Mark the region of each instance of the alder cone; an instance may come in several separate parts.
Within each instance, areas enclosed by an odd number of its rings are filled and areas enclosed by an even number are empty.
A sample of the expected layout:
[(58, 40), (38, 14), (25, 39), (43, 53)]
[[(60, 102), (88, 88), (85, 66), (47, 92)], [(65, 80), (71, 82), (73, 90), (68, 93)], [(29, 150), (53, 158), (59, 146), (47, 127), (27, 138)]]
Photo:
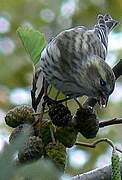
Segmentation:
[(69, 122), (71, 122), (72, 117), (71, 114), (70, 110), (68, 109), (69, 108), (60, 103), (56, 103), (49, 106), (49, 115), (51, 120), (55, 126), (64, 127), (68, 126)]
[(76, 128), (86, 139), (87, 137), (87, 139), (96, 137), (97, 133), (99, 129), (99, 122), (96, 116), (96, 115), (91, 109), (87, 108), (79, 108), (76, 113), (75, 118)]
[(34, 113), (34, 111), (31, 106), (21, 105), (23, 106), (17, 106), (14, 108), (8, 111), (8, 112), (5, 117), (5, 121), (7, 125), (14, 128), (21, 124), (25, 123), (29, 123), (32, 124), (35, 120), (35, 118), (32, 114)]
[(78, 131), (72, 126), (68, 126), (70, 127), (57, 127), (56, 129), (55, 136), (58, 141), (62, 143), (65, 147), (70, 148), (75, 144), (77, 137)]
[(34, 136), (30, 136), (32, 137), (29, 137), (28, 141), (25, 143), (23, 149), (19, 151), (18, 155), (18, 159), (20, 163), (24, 163), (32, 161), (37, 160), (43, 155), (43, 146), (42, 139), (38, 137)]
[(66, 148), (62, 143), (58, 142), (55, 143), (57, 144), (50, 143), (45, 147), (46, 153), (47, 158), (48, 158), (53, 161), (57, 168), (59, 168), (60, 170), (64, 170), (65, 164), (66, 152)]

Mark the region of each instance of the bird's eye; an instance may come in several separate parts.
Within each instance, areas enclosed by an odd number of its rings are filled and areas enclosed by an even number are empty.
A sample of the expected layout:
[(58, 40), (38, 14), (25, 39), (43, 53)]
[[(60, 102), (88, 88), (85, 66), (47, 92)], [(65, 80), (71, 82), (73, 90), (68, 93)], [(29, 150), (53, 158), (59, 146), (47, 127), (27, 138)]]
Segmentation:
[(100, 85), (103, 86), (101, 87), (106, 86), (106, 81), (105, 81), (102, 79), (100, 79)]

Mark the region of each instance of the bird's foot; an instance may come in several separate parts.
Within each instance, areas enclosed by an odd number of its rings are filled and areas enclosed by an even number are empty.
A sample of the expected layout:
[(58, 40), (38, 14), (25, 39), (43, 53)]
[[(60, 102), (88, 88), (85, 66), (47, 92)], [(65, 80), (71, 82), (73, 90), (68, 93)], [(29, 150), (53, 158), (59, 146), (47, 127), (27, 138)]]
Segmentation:
[(46, 96), (43, 97), (44, 101), (43, 104), (47, 104), (48, 106), (52, 104), (59, 104), (67, 101), (71, 99), (70, 97), (64, 98), (65, 99), (55, 100), (53, 99), (46, 95)]

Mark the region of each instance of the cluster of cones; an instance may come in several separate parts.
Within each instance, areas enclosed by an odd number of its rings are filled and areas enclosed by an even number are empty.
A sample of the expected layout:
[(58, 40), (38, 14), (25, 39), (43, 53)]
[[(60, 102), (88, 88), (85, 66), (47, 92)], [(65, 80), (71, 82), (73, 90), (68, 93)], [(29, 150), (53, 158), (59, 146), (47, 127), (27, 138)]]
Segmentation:
[(89, 108), (79, 108), (74, 116), (72, 116), (70, 111), (67, 106), (63, 105), (63, 104), (48, 98), (46, 101), (46, 105), (48, 109), (48, 119), (44, 119), (44, 118), (40, 120), (38, 114), (38, 120), (36, 124), (37, 118), (32, 107), (23, 105), (24, 106), (18, 106), (10, 110), (6, 115), (5, 120), (6, 124), (14, 129), (11, 134), (9, 138), (10, 143), (13, 143), (20, 133), (27, 133), (27, 129), (29, 132), (29, 136), (24, 146), (18, 153), (18, 159), (19, 163), (27, 163), (42, 158), (51, 159), (60, 170), (64, 170), (65, 166), (66, 148), (70, 148), (75, 144), (78, 133), (81, 133), (84, 137), (89, 138), (94, 138), (99, 130), (99, 123), (93, 110)]

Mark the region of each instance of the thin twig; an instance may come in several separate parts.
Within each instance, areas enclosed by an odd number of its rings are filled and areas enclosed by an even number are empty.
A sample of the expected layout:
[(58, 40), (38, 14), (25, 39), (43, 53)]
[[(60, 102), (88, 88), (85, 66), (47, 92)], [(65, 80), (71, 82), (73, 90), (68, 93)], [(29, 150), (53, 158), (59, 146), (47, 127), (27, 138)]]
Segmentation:
[(122, 150), (121, 150), (114, 145), (112, 141), (107, 138), (103, 138), (99, 139), (95, 141), (92, 143), (78, 142), (75, 143), (75, 145), (77, 145), (91, 148), (96, 148), (97, 144), (102, 143), (100, 142), (105, 142), (109, 144), (113, 149), (114, 150), (116, 150), (122, 153)]
[(122, 153), (122, 150), (121, 150), (115, 146), (115, 148), (118, 152)]
[(122, 118), (118, 119), (119, 118), (115, 118), (113, 119), (99, 122), (99, 127), (101, 128), (112, 125), (118, 124), (122, 124)]
[[(38, 113), (32, 113), (32, 116), (40, 116), (41, 112), (36, 112)], [(49, 110), (45, 110), (44, 113), (45, 114), (49, 112)]]
[[(39, 118), (38, 117), (37, 121), (36, 121), (31, 125), (35, 126), (37, 123), (41, 123), (43, 118), (45, 107), (45, 103), (42, 104), (41, 112), (39, 114), (38, 112)], [(37, 114), (37, 113), (36, 112), (36, 114)], [(34, 115), (34, 114), (33, 113), (33, 115)]]
[(50, 125), (50, 131), (53, 144), (56, 144), (56, 139), (55, 141), (54, 133), (52, 125)]
[(40, 112), (36, 112), (38, 113), (32, 113), (32, 116), (38, 116), (42, 113)]

